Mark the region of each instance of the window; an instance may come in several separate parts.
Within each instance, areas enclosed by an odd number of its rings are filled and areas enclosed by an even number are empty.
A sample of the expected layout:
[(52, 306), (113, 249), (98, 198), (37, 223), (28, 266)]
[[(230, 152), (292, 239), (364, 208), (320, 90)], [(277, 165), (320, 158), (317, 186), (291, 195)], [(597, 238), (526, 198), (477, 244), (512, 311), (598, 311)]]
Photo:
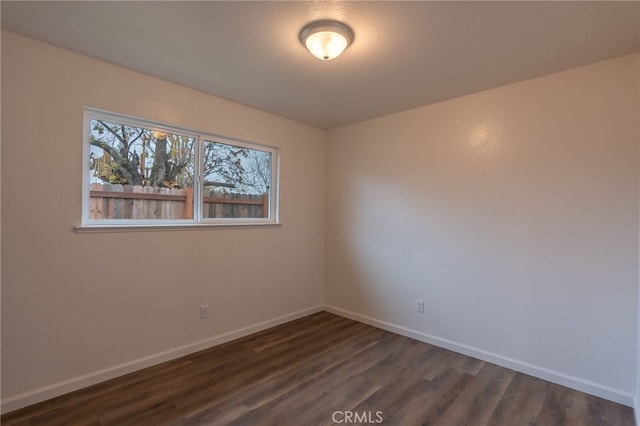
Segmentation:
[(98, 226), (221, 224), (277, 224), (276, 209), (277, 169), (278, 153), (276, 148), (248, 143), (100, 111), (86, 109), (85, 114), (85, 156), (83, 225)]

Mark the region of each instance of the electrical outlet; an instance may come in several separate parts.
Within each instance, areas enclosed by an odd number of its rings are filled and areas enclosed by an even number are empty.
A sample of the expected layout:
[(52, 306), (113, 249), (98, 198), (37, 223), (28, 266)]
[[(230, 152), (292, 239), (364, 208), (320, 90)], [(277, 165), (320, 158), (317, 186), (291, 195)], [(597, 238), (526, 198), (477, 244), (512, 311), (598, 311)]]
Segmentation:
[(418, 299), (416, 305), (416, 311), (419, 313), (424, 313), (424, 301)]
[(204, 319), (208, 318), (209, 312), (209, 306), (207, 305), (204, 305), (200, 306), (200, 319)]

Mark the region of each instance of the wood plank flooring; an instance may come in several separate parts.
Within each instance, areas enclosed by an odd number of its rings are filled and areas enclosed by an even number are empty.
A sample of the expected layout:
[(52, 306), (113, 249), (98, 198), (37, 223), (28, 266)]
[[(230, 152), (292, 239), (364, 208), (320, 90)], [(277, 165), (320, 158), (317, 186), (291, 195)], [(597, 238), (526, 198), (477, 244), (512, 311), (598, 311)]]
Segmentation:
[(1, 419), (2, 425), (284, 425), (306, 426), (340, 424), (427, 425), (503, 425), (507, 426), (530, 425), (609, 425), (622, 426), (635, 424), (631, 408), (540, 380), (523, 374), (327, 313), (322, 312), (234, 341), (6, 414)]

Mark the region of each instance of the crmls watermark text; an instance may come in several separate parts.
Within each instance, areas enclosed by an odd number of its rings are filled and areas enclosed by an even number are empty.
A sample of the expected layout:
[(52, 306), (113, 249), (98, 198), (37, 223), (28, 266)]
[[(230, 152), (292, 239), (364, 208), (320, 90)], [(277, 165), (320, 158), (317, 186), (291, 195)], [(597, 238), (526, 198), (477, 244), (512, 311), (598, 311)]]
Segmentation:
[(374, 412), (370, 411), (357, 412), (351, 411), (335, 411), (332, 415), (332, 421), (335, 423), (364, 423), (379, 424), (383, 422), (382, 412), (378, 411)]

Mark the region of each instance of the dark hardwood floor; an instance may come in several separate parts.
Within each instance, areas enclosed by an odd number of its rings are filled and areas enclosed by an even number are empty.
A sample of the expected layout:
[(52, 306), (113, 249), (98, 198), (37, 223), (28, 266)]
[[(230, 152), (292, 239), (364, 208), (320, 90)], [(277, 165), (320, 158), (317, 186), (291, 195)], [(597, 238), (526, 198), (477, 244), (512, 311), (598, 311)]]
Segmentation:
[(504, 425), (508, 426), (529, 425), (634, 425), (633, 412), (630, 408), (446, 350), (324, 312), (307, 317), (231, 342), (3, 415), (1, 419), (2, 425), (279, 425), (309, 426), (331, 424), (438, 425)]

